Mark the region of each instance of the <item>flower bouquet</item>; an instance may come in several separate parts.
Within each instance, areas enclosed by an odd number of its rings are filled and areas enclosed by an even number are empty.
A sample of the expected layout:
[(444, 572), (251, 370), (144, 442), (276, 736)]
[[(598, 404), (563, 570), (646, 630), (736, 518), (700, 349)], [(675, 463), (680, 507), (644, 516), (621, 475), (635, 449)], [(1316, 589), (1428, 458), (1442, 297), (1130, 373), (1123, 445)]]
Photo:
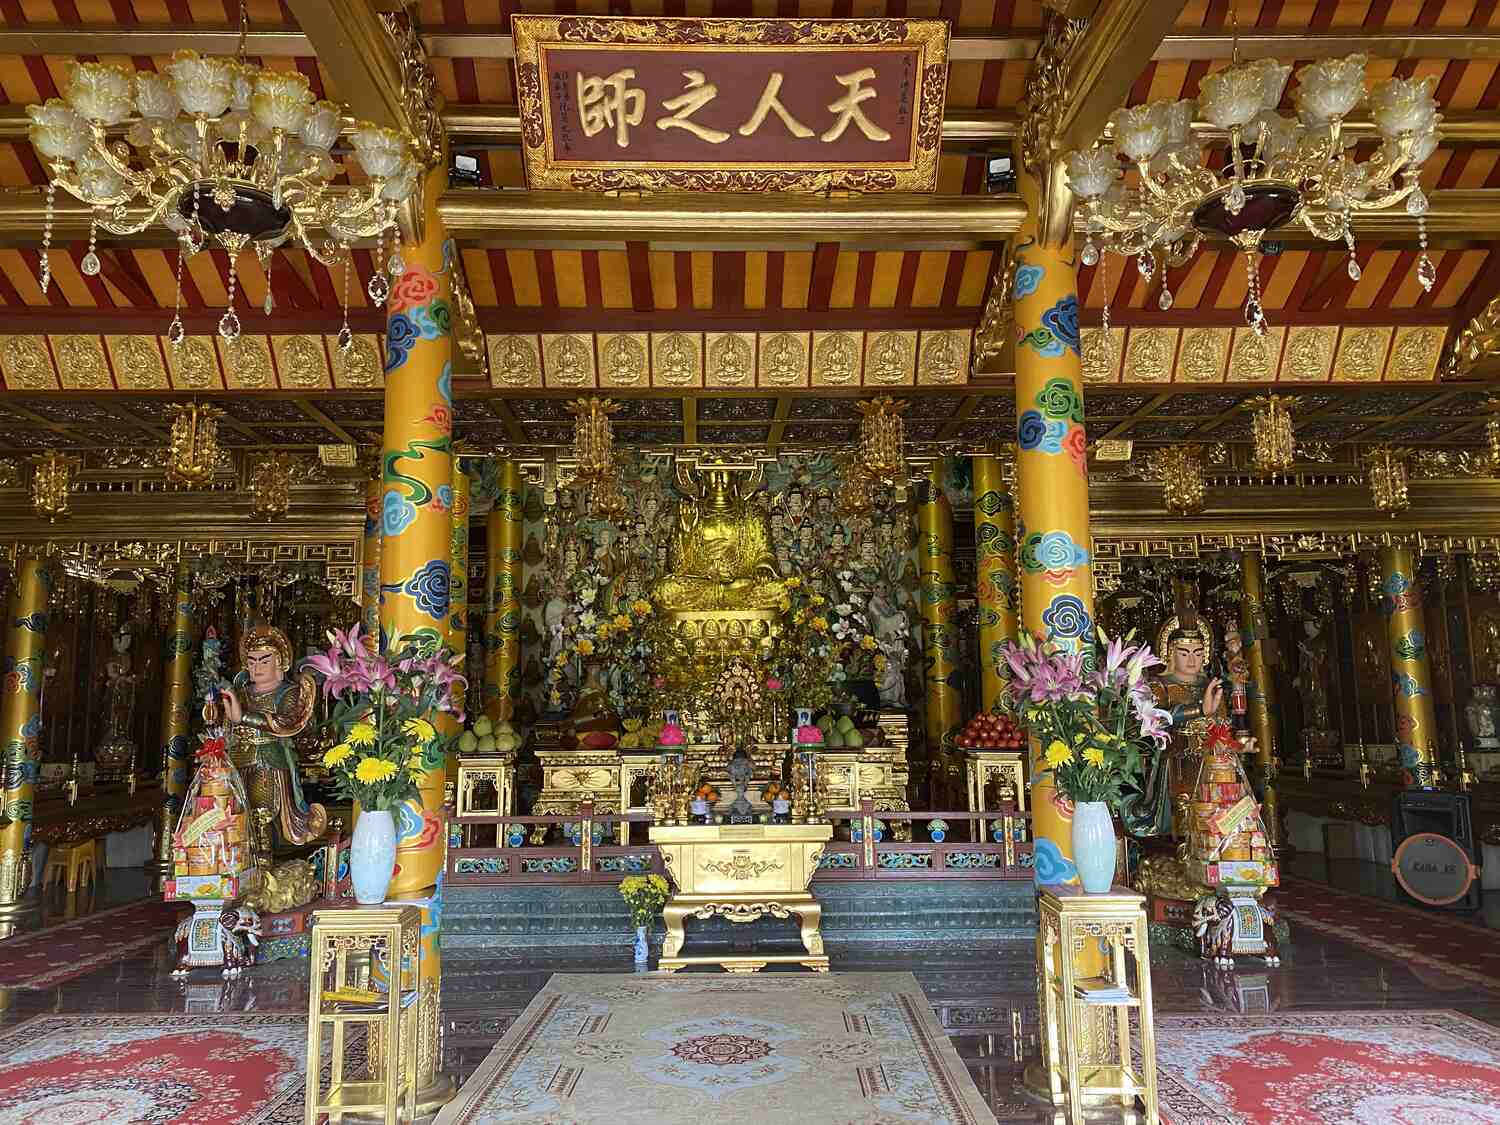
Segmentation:
[(843, 591), (846, 600), (830, 605), (827, 598), (795, 576), (785, 579), (779, 606), (782, 613), (781, 632), (773, 660), (772, 676), (780, 682), (791, 706), (816, 712), (825, 710), (833, 703), (850, 701), (849, 681), (874, 675), (878, 647), (864, 610), (862, 596), (850, 590)]
[(334, 705), (328, 723), (337, 741), (322, 757), (341, 797), (358, 802), (360, 813), (351, 847), (351, 874), (359, 902), (382, 902), (394, 867), (395, 829), (392, 813), (417, 797), (419, 781), (428, 771), (443, 768), (446, 752), (457, 736), (439, 734), (430, 718), (441, 712), (460, 714), (453, 690), (466, 682), (457, 669), (463, 657), (446, 648), (434, 647), (415, 636), (393, 639), (383, 650), (371, 651), (358, 624), (346, 631), (330, 630), (328, 651), (309, 657), (303, 665), (321, 678), (324, 696)]
[(662, 689), (646, 672), (659, 645), (661, 626), (652, 603), (644, 599), (619, 604), (614, 613), (602, 612), (596, 597), (574, 605), (564, 622), (561, 647), (554, 656), (547, 677), (549, 706), (563, 707), (570, 662), (593, 661), (608, 670), (603, 683), (611, 707), (621, 716), (641, 717), (654, 710)]
[[(1124, 789), (1138, 785), (1146, 755), (1165, 745), (1171, 716), (1157, 706), (1146, 673), (1161, 663), (1147, 646), (1106, 638), (1101, 629), (1098, 641), (1069, 651), (1024, 634), (1018, 642), (1007, 642), (1001, 650), (1012, 672), (1001, 705), (1020, 719), (1040, 746), (1044, 768), (1052, 774), (1058, 793), (1073, 805), (1073, 856), (1087, 891), (1107, 890), (1116, 864), (1111, 808), (1118, 808)], [(1039, 839), (1037, 870), (1041, 880), (1054, 870), (1063, 880), (1072, 875), (1061, 855), (1047, 856)]]
[(645, 962), (648, 956), (647, 941), (647, 930), (661, 913), (669, 897), (669, 885), (661, 875), (627, 876), (620, 884), (620, 893), (631, 913), (632, 921), (636, 929), (634, 956), (635, 962)]

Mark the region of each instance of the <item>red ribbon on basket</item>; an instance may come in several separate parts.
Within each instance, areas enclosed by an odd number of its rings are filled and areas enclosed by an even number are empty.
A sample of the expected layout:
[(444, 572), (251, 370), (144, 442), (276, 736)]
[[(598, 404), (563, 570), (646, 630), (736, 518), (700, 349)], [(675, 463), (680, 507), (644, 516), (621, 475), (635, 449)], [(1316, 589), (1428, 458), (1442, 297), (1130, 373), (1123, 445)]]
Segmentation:
[(1203, 749), (1207, 751), (1224, 750), (1232, 752), (1239, 751), (1242, 742), (1235, 736), (1231, 726), (1227, 723), (1218, 722), (1211, 725), (1205, 738)]
[(202, 740), (195, 757), (200, 766), (228, 766), (228, 761), (226, 740), (221, 736)]

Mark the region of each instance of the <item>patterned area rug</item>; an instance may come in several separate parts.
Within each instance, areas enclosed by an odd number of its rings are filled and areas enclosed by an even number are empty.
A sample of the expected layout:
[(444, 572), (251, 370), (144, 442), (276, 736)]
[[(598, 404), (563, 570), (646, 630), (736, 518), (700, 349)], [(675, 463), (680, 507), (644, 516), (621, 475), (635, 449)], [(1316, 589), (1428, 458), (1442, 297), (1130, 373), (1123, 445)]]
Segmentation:
[(555, 974), (438, 1119), (436, 1125), (540, 1125), (562, 1121), (582, 1125), (699, 1125), (706, 1120), (775, 1122), (789, 1125), (995, 1125), (964, 1065), (937, 1023), (915, 978), (908, 973), (849, 973), (822, 975), (775, 973), (748, 978), (698, 973), (679, 977), (587, 974)]
[(305, 1015), (245, 1013), (193, 1014), (39, 1016), (0, 1033), (0, 1125), (289, 1125), (303, 1120), (304, 1061), (307, 1043)]
[(1295, 923), (1399, 960), (1416, 970), (1423, 965), (1487, 988), (1500, 990), (1500, 946), (1496, 931), (1465, 920), (1463, 914), (1380, 900), (1308, 880), (1287, 879), (1275, 894), (1275, 905), (1282, 916)]
[(179, 917), (190, 910), (184, 905), (151, 898), (116, 907), (0, 942), (0, 987), (45, 988), (82, 975), (94, 969), (142, 951), (169, 939)]
[(1372, 1012), (1305, 1012), (1248, 1016), (1159, 1014), (1155, 1020), (1162, 1116), (1173, 1125), (1500, 1125), (1500, 1030), (1450, 1010)]

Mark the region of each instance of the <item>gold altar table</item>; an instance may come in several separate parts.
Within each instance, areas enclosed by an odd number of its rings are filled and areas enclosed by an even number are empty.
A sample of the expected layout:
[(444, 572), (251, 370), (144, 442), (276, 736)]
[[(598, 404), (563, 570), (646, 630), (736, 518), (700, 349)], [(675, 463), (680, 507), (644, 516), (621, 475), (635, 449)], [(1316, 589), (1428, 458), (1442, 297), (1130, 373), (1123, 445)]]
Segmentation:
[[(832, 825), (826, 824), (781, 824), (653, 826), (649, 840), (658, 846), (676, 889), (663, 911), (667, 931), (659, 968), (669, 973), (690, 965), (717, 965), (733, 973), (757, 972), (768, 964), (797, 964), (822, 973), (830, 968), (821, 936), (821, 907), (808, 889), (824, 847), (832, 836)], [(777, 918), (798, 917), (805, 954), (757, 954), (721, 957), (680, 955), (685, 940), (684, 923), (690, 917), (705, 919), (718, 915), (741, 924), (769, 915)]]

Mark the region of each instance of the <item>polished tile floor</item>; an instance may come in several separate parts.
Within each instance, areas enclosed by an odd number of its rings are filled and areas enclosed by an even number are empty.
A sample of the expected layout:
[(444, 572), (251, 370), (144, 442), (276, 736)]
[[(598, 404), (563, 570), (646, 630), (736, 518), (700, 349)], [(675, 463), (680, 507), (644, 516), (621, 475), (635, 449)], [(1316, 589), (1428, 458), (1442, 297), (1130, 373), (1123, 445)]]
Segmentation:
[[(1247, 960), (1235, 974), (1219, 974), (1178, 950), (1157, 950), (1152, 979), (1159, 1012), (1343, 1008), (1452, 1008), (1500, 1027), (1500, 995), (1426, 970), (1419, 977), (1401, 963), (1317, 934), (1296, 929), (1282, 968), (1269, 971)], [(833, 957), (835, 970), (909, 970), (915, 974), (1002, 1125), (1038, 1122), (1047, 1117), (1018, 1087), (1025, 1062), (1037, 1056), (1036, 985), (1031, 944), (1018, 942), (995, 946), (906, 950)], [(0, 990), (0, 1027), (43, 1013), (215, 1011), (222, 1010), (301, 1011), (306, 1006), (305, 961), (284, 961), (261, 967), (238, 982), (226, 983), (205, 972), (182, 984), (170, 978), (171, 956), (165, 945), (153, 954), (131, 957), (53, 988)], [(466, 1078), (554, 971), (632, 971), (624, 938), (618, 949), (573, 952), (566, 956), (448, 956), (444, 964), (445, 1063), (461, 1079)], [(1378, 875), (1346, 864), (1326, 865), (1317, 857), (1293, 862), (1295, 873), (1383, 897)], [(55, 920), (131, 894), (127, 872), (113, 872), (94, 897), (84, 893), (71, 902), (54, 893), (46, 916)], [(1494, 925), (1500, 902), (1491, 902), (1485, 915)]]

